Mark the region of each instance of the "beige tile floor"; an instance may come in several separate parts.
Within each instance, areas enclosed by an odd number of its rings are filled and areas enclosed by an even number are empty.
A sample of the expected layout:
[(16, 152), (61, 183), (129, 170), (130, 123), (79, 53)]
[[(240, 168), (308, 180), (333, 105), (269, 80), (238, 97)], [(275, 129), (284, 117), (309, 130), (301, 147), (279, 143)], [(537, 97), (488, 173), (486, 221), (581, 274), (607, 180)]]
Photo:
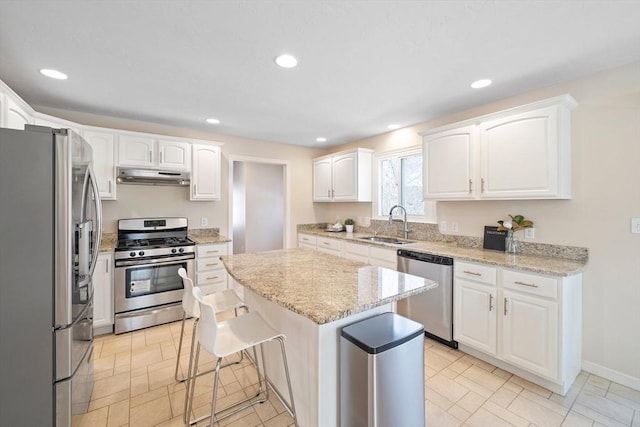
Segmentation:
[[(486, 426), (490, 427), (511, 426), (545, 427), (558, 426), (625, 426), (640, 427), (640, 392), (606, 380), (597, 376), (582, 372), (569, 392), (563, 397), (461, 352), (428, 340), (425, 344), (426, 414), (427, 426)], [(180, 322), (121, 335), (107, 335), (96, 338), (94, 353), (96, 382), (88, 414), (75, 419), (74, 426), (89, 427), (111, 427), (182, 426), (184, 386), (173, 379), (180, 329)], [(220, 422), (220, 426), (239, 427), (275, 427), (292, 425), (292, 419), (273, 393), (268, 402), (246, 410)], [(255, 387), (256, 378), (254, 369), (245, 362), (240, 365), (225, 369), (221, 373), (221, 404), (227, 399), (234, 399)], [(193, 414), (197, 416), (210, 412), (212, 373), (199, 378)], [(206, 368), (213, 366), (213, 358), (203, 356), (201, 367)], [(181, 374), (186, 371), (188, 360), (187, 356), (181, 358)], [(187, 354), (188, 350), (185, 345), (182, 353)]]

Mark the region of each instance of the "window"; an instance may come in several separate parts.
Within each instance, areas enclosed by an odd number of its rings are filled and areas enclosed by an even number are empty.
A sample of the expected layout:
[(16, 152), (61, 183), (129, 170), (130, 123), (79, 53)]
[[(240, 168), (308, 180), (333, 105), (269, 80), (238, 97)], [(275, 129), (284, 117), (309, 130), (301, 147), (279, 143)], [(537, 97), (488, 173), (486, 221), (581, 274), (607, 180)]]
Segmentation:
[(399, 204), (405, 207), (408, 217), (413, 221), (431, 222), (435, 221), (435, 215), (434, 202), (424, 201), (423, 190), (423, 159), (421, 147), (413, 147), (405, 149), (382, 153), (376, 156), (377, 190), (375, 195), (374, 210), (374, 218), (388, 218), (389, 212), (392, 207)]

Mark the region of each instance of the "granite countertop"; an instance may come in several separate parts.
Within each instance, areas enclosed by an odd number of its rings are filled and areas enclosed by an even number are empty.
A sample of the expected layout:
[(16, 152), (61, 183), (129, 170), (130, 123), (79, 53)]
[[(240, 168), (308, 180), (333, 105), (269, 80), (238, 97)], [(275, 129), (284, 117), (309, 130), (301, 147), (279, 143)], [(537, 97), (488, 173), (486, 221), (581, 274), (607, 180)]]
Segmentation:
[(362, 311), (427, 291), (438, 286), (436, 282), (381, 267), (377, 267), (308, 249), (300, 248), (225, 256), (221, 258), (229, 274), (240, 284), (260, 296), (305, 317), (318, 324), (323, 324), (344, 318)]
[(407, 244), (393, 244), (377, 242), (364, 241), (359, 238), (372, 234), (337, 232), (328, 232), (318, 229), (300, 231), (300, 233), (309, 234), (338, 239), (365, 245), (371, 245), (382, 246), (397, 249), (404, 249), (454, 258), (458, 260), (484, 263), (492, 265), (557, 276), (568, 276), (581, 273), (586, 269), (587, 260), (578, 260), (560, 257), (551, 251), (548, 256), (522, 254), (512, 255), (500, 251), (477, 248), (464, 247), (453, 244), (425, 241), (411, 241)]

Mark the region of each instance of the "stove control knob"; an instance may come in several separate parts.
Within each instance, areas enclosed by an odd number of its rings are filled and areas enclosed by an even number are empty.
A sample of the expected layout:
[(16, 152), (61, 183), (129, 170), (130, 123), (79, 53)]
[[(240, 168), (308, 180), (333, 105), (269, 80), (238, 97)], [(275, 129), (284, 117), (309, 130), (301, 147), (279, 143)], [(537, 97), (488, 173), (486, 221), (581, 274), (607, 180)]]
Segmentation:
[(130, 252), (129, 256), (134, 257), (136, 254), (136, 252)]
[(181, 253), (184, 252), (184, 248), (179, 248), (179, 252)]
[(138, 255), (142, 256), (146, 253), (144, 251), (140, 251), (139, 250)]
[(171, 250), (172, 253), (176, 253), (177, 251), (178, 250), (174, 248), (172, 249)]

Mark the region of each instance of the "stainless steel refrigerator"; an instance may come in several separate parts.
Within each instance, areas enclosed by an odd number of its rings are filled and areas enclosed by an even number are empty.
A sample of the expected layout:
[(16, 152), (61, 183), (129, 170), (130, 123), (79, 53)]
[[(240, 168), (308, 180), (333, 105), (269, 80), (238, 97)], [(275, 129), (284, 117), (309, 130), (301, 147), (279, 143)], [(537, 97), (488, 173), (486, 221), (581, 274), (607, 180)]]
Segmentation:
[(93, 349), (93, 291), (91, 279), (97, 258), (101, 234), (101, 205), (92, 169), (92, 148), (78, 135), (68, 130), (26, 125), (26, 130), (0, 129), (0, 397), (0, 424), (10, 426), (70, 426), (80, 419), (74, 415), (86, 412), (93, 387), (92, 353)]

